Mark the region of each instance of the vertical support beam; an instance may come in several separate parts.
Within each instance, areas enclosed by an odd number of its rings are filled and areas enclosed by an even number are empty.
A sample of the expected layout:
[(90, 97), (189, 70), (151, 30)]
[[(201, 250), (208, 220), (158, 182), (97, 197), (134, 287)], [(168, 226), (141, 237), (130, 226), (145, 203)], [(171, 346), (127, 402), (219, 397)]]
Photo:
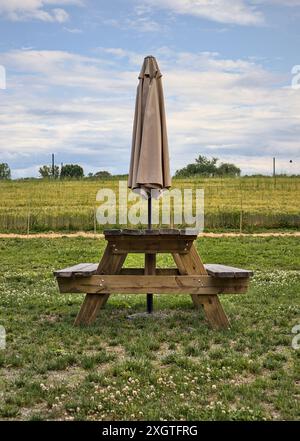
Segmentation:
[[(180, 274), (185, 275), (189, 274), (190, 275), (196, 274), (207, 275), (207, 273), (199, 255), (193, 243), (188, 254), (180, 254), (176, 253), (172, 254), (172, 255), (180, 273)], [(202, 303), (200, 300), (200, 296), (191, 294), (191, 297), (195, 308), (200, 310)]]
[[(109, 293), (104, 293), (100, 294), (86, 294), (84, 301), (78, 314), (75, 320), (74, 325), (88, 325), (92, 324), (95, 320), (97, 316), (99, 310), (104, 307), (109, 297)], [(117, 274), (122, 267), (127, 255), (126, 254), (118, 255), (113, 255), (111, 252), (111, 247), (107, 245), (101, 260), (97, 269), (96, 274)]]
[(203, 297), (202, 301), (204, 310), (207, 320), (212, 328), (217, 330), (222, 329), (227, 329), (230, 327), (230, 323), (217, 295), (210, 295), (208, 296), (200, 296)]
[[(229, 321), (217, 295), (191, 295), (195, 308), (199, 309), (201, 305), (203, 306), (206, 318), (208, 322), (213, 329), (227, 329), (229, 326)], [(180, 274), (199, 274), (206, 275), (207, 273), (194, 244), (193, 244), (188, 254), (173, 254), (174, 260), (179, 270)]]

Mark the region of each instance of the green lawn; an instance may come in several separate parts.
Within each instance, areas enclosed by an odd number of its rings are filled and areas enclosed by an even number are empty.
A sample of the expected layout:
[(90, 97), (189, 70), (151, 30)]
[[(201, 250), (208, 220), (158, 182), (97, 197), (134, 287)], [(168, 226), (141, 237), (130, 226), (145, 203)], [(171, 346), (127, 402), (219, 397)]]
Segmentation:
[[(300, 241), (296, 238), (246, 238), (198, 239), (197, 246), (205, 262), (230, 264), (256, 270), (249, 293), (245, 295), (222, 297), (222, 302), (232, 324), (231, 330), (219, 332), (210, 330), (205, 322), (203, 313), (193, 310), (190, 296), (155, 296), (155, 309), (160, 312), (151, 317), (129, 320), (128, 315), (145, 309), (145, 296), (112, 296), (94, 325), (88, 328), (74, 328), (72, 324), (82, 300), (82, 295), (60, 295), (52, 274), (54, 269), (83, 261), (98, 261), (104, 246), (104, 240), (80, 238), (42, 239), (8, 239), (0, 241), (0, 324), (5, 326), (7, 333), (7, 348), (0, 351), (0, 419), (7, 419), (183, 419), (224, 420), (299, 419), (300, 350), (292, 349), (292, 327), (300, 322)], [(141, 264), (141, 256), (132, 255), (128, 260), (129, 267)], [(162, 256), (158, 264), (171, 264), (171, 259)]]

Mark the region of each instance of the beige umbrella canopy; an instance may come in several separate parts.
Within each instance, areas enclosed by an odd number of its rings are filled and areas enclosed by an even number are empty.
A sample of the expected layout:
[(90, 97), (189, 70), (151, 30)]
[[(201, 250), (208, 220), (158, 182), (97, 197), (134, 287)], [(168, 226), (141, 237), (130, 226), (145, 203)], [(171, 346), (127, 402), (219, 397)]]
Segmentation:
[(171, 179), (169, 163), (169, 157), (165, 110), (161, 74), (155, 57), (151, 56), (147, 56), (144, 60), (142, 68), (139, 77), (139, 84), (137, 90), (133, 132), (131, 158), (128, 182), (128, 187), (146, 197), (148, 197), (152, 189), (152, 196), (158, 197), (164, 189), (168, 189), (171, 185)]
[[(151, 228), (151, 196), (158, 198), (164, 189), (168, 189), (171, 185), (171, 179), (169, 163), (169, 158), (164, 99), (161, 79), (162, 75), (159, 69), (156, 59), (152, 56), (145, 57), (139, 77), (139, 84), (137, 90), (136, 103), (134, 121), (130, 168), (128, 182), (128, 187), (145, 197), (148, 198), (148, 228)], [(145, 254), (145, 268), (146, 274), (150, 274), (155, 273), (155, 255), (151, 254)], [(149, 293), (147, 296), (147, 310), (150, 314), (153, 309), (153, 294)]]

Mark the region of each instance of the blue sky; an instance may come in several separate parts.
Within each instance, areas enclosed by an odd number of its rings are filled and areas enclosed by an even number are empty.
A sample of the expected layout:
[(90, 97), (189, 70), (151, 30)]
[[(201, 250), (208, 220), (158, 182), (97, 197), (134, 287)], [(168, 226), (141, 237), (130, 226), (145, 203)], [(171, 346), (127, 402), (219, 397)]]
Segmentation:
[[(163, 75), (172, 171), (183, 166), (200, 154), (215, 157), (238, 164), (244, 173), (271, 172), (273, 155), (277, 158), (278, 172), (300, 173), (300, 91), (296, 77), (300, 60), (300, 0), (110, 0), (0, 0), (0, 71), (0, 162), (9, 162), (14, 177), (37, 176), (40, 165), (50, 162), (51, 152), (55, 153), (57, 162), (82, 164), (86, 173), (105, 169), (115, 173), (127, 173), (129, 163), (134, 105), (138, 74), (144, 56), (151, 54), (157, 57)], [(3, 77), (3, 67), (6, 72), (6, 89)]]

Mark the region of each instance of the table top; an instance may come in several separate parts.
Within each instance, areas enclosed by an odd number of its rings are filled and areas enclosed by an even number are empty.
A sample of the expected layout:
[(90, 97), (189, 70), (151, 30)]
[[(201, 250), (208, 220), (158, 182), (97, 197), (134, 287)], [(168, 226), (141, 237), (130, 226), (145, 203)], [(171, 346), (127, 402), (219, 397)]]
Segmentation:
[(189, 229), (111, 229), (107, 230), (104, 230), (104, 234), (106, 237), (111, 236), (140, 236), (144, 237), (149, 236), (161, 236), (159, 237), (173, 236), (189, 238), (196, 238), (198, 234), (197, 230)]

